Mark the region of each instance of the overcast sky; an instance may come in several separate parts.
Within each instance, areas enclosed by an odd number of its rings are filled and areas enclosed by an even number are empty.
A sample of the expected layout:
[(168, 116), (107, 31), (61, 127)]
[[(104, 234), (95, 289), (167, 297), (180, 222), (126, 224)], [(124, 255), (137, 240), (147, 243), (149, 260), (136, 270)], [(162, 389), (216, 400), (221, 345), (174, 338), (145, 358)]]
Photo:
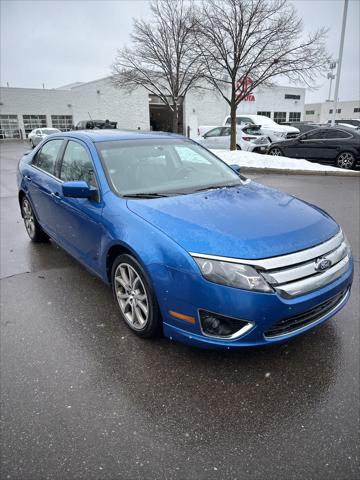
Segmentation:
[[(29, 87), (42, 88), (43, 82), (46, 88), (52, 88), (77, 81), (88, 81), (107, 76), (117, 48), (129, 43), (129, 35), (132, 29), (132, 18), (141, 16), (145, 18), (149, 16), (149, 6), (146, 0), (120, 0), (114, 1), (100, 0), (36, 0), (0, 0), (1, 12), (1, 86), (6, 86), (7, 81), (11, 87)], [(360, 0), (350, 0), (349, 6), (340, 89), (340, 100), (354, 100), (360, 98), (360, 59), (359, 50)], [(337, 59), (339, 45), (343, 6), (343, 0), (295, 0), (293, 2), (303, 20), (305, 30), (312, 31), (322, 26), (329, 29), (327, 44), (328, 51)], [(307, 92), (306, 102), (325, 101), (328, 95), (329, 80), (319, 78), (318, 83), (320, 87), (317, 91)]]

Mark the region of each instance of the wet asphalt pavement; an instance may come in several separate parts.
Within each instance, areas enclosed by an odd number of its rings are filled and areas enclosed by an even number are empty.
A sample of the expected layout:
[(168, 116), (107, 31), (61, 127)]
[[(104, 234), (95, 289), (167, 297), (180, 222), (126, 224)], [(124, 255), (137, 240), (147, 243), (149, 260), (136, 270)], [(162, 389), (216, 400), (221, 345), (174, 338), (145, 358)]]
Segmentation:
[(356, 177), (257, 175), (257, 181), (283, 189), (325, 209), (340, 222), (353, 247), (356, 269), (352, 296), (346, 307), (330, 322), (286, 345), (238, 352), (218, 352), (197, 350), (162, 338), (148, 341), (137, 338), (119, 321), (110, 289), (54, 244), (31, 244), (25, 231), (18, 208), (15, 175), (18, 157), (28, 147), (18, 143), (1, 143), (1, 152), (1, 479), (12, 479), (320, 479), (350, 480), (359, 478), (358, 422), (359, 418), (359, 225), (360, 179)]

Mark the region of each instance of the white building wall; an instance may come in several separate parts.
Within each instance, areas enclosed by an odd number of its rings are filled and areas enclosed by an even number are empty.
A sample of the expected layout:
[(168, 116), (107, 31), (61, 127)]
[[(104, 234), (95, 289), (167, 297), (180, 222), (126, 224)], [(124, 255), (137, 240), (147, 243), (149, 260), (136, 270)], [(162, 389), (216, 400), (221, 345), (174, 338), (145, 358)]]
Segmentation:
[(122, 129), (134, 129), (149, 130), (150, 126), (149, 111), (149, 98), (148, 93), (145, 89), (140, 88), (131, 93), (115, 88), (108, 77), (96, 81), (85, 83), (72, 89), (74, 97), (74, 125), (79, 121), (89, 119), (89, 113), (92, 119), (98, 119), (114, 121), (118, 122), (117, 128)]
[[(334, 103), (332, 102), (324, 102), (320, 103), (306, 104), (305, 107), (305, 115), (304, 119), (307, 121), (312, 121), (316, 123), (326, 123), (332, 119), (332, 113), (329, 111), (333, 109)], [(335, 116), (335, 120), (360, 119), (360, 100), (355, 101), (341, 101), (337, 103), (337, 112)], [(342, 110), (339, 113), (338, 110)]]
[[(245, 100), (239, 104), (237, 111), (243, 114), (256, 114), (259, 112), (271, 112), (271, 118), (274, 118), (274, 112), (286, 112), (286, 122), (290, 121), (289, 116), (290, 112), (299, 112), (301, 115), (301, 120), (303, 120), (305, 97), (305, 88), (296, 87), (274, 86), (274, 87), (263, 89), (257, 89), (254, 91), (255, 101), (247, 101)], [(300, 96), (300, 99), (286, 99), (285, 96), (287, 94)]]
[(217, 92), (205, 90), (199, 91), (195, 90), (189, 92), (185, 98), (183, 116), (184, 114), (184, 134), (187, 134), (187, 127), (190, 126), (190, 137), (194, 139), (197, 135), (197, 130), (199, 125), (215, 126), (222, 125), (225, 117), (228, 114), (229, 108), (227, 103)]
[(0, 87), (0, 114), (13, 115), (18, 115), (19, 126), (24, 137), (25, 135), (23, 120), (23, 115), (46, 115), (48, 128), (52, 126), (51, 119), (51, 115), (73, 115), (73, 94), (71, 90), (14, 88)]

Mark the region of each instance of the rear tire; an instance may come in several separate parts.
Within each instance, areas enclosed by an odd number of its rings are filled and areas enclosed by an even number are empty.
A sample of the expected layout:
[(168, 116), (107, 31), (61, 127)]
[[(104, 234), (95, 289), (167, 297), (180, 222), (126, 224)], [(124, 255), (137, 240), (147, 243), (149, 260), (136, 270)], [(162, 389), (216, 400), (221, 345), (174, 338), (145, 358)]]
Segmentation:
[(47, 242), (49, 241), (49, 237), (44, 231), (41, 227), (36, 218), (34, 213), (30, 202), (26, 196), (24, 195), (21, 201), (21, 210), (26, 230), (31, 240), (36, 243)]
[(117, 257), (113, 263), (111, 276), (113, 293), (117, 305), (122, 319), (135, 335), (145, 338), (155, 337), (160, 331), (161, 323), (159, 309), (154, 291), (145, 271), (135, 258), (127, 254), (122, 254)]
[(355, 159), (354, 155), (350, 152), (342, 152), (337, 156), (336, 161), (336, 166), (340, 168), (347, 169), (351, 169), (355, 167), (356, 160)]
[(36, 147), (35, 146), (32, 140), (30, 140), (30, 145), (32, 149)]
[(241, 147), (238, 145), (236, 145), (236, 150), (241, 150)]
[(282, 150), (278, 147), (272, 147), (274, 148), (270, 148), (268, 154), (274, 156), (283, 156), (283, 154)]

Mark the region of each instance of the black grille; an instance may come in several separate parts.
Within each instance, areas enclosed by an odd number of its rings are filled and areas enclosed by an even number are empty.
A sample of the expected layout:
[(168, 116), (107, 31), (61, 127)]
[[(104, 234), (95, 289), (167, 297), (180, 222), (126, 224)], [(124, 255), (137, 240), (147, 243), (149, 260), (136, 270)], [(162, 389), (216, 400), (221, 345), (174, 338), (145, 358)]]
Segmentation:
[(287, 132), (286, 139), (290, 139), (295, 138), (299, 135), (299, 133), (293, 132), (289, 132), (288, 134)]
[(316, 321), (330, 311), (334, 307), (343, 299), (347, 292), (347, 290), (343, 290), (335, 296), (306, 312), (301, 314), (284, 319), (277, 323), (273, 325), (270, 329), (265, 332), (265, 337), (273, 337), (288, 334), (312, 323)]

